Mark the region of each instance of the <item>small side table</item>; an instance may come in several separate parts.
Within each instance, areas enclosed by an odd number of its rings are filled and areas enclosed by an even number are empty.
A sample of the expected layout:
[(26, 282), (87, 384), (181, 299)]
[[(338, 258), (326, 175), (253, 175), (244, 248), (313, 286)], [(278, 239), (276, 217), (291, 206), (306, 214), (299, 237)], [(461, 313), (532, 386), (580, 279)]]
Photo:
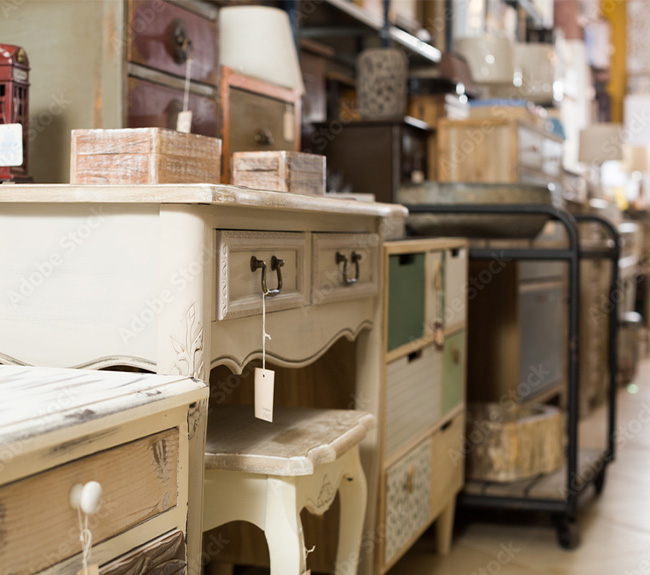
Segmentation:
[(263, 529), (268, 544), (272, 575), (300, 575), (306, 571), (306, 557), (300, 514), (303, 507), (320, 516), (330, 507), (338, 490), (341, 504), (336, 567), (336, 575), (356, 574), (367, 500), (366, 482), (360, 462), (358, 445), (376, 422), (375, 417), (362, 411), (297, 408), (276, 408), (273, 424), (255, 419), (252, 406), (222, 406), (212, 415), (208, 432), (205, 460), (203, 531), (207, 531), (231, 521), (248, 521)]

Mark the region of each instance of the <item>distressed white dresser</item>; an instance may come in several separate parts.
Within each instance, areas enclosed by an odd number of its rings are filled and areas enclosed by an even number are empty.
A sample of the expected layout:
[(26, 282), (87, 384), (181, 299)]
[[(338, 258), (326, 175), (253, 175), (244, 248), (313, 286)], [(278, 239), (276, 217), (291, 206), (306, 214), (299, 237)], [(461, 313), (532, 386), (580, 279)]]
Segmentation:
[(91, 562), (101, 564), (100, 575), (120, 575), (126, 573), (182, 573), (193, 558), (187, 556), (185, 541), (188, 517), (188, 500), (193, 475), (202, 476), (208, 388), (205, 383), (186, 377), (135, 373), (10, 366), (0, 366), (0, 560), (1, 572), (12, 575), (48, 574), (60, 575), (78, 572), (81, 568), (80, 528), (76, 511), (70, 507), (70, 493), (73, 486), (95, 481), (102, 486), (101, 506), (88, 522), (93, 539)]
[[(146, 186), (0, 185), (0, 246), (11, 246), (0, 253), (0, 363), (71, 367), (133, 366), (167, 374), (189, 375), (208, 381), (211, 367), (225, 366), (237, 374), (262, 354), (262, 284), (275, 293), (266, 299), (269, 362), (282, 367), (303, 367), (314, 363), (342, 338), (355, 341), (355, 397), (363, 399), (362, 409), (380, 417), (383, 344), (383, 240), (402, 236), (407, 209), (399, 206), (201, 184)], [(374, 539), (380, 473), (379, 436), (371, 430), (360, 449), (368, 484), (369, 502), (366, 524), (368, 537)], [(200, 525), (201, 489), (190, 490), (189, 556), (201, 557)], [(364, 548), (362, 571), (373, 572), (374, 549)]]

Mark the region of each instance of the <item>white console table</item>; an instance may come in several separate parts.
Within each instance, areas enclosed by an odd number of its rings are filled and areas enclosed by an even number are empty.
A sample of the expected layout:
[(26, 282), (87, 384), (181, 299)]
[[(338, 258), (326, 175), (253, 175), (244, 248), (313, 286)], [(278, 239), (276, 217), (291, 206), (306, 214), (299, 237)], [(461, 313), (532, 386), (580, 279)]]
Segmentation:
[[(402, 236), (406, 210), (399, 206), (204, 185), (117, 186), (28, 185), (2, 185), (0, 195), (0, 362), (9, 364), (99, 368), (124, 364), (167, 374), (188, 375), (207, 380), (210, 368), (222, 364), (239, 374), (247, 363), (261, 356), (261, 269), (251, 271), (251, 257), (265, 262), (269, 290), (278, 286), (277, 260), (282, 260), (282, 292), (267, 299), (268, 360), (281, 366), (302, 367), (322, 356), (338, 338), (357, 339), (356, 391), (368, 399), (362, 408), (376, 415), (380, 414), (383, 336), (382, 330), (383, 240)], [(369, 490), (367, 526), (374, 526), (380, 474), (377, 434), (371, 431), (361, 449)], [(191, 478), (188, 556), (200, 557), (202, 476)], [(372, 555), (362, 561), (362, 572), (372, 573)]]

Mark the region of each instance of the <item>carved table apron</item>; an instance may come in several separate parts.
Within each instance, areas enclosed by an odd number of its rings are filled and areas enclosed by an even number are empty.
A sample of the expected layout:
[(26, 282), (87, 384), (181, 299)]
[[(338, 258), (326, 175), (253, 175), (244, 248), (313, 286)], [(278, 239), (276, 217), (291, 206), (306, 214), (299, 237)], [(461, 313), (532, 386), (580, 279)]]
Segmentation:
[[(95, 368), (124, 364), (167, 374), (190, 375), (208, 381), (210, 367), (225, 365), (238, 374), (250, 360), (261, 357), (261, 273), (249, 270), (251, 255), (267, 262), (268, 287), (275, 288), (278, 276), (271, 268), (271, 256), (284, 257), (283, 294), (267, 298), (267, 330), (274, 337), (267, 345), (268, 360), (283, 366), (301, 367), (318, 359), (339, 337), (358, 338), (356, 390), (365, 396), (364, 410), (379, 414), (380, 363), (382, 302), (380, 297), (383, 274), (380, 246), (383, 239), (402, 236), (406, 209), (396, 206), (209, 185), (109, 186), (45, 185), (0, 186), (0, 363)], [(376, 494), (378, 469), (375, 433), (370, 433), (361, 449), (371, 497)], [(188, 554), (200, 553), (200, 518), (195, 513), (188, 527)], [(192, 509), (201, 510), (202, 478), (194, 478)]]

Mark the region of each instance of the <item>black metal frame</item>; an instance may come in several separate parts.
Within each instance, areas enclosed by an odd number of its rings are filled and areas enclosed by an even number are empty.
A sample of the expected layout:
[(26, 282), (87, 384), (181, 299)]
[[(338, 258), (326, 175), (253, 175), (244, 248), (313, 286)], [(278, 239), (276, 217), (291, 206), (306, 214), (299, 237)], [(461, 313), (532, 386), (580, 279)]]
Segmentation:
[[(546, 215), (562, 224), (568, 235), (569, 248), (499, 248), (499, 255), (516, 260), (551, 260), (565, 261), (569, 263), (568, 352), (567, 485), (566, 498), (562, 500), (548, 499), (534, 499), (522, 497), (461, 494), (459, 502), (467, 506), (489, 508), (502, 508), (548, 512), (560, 515), (571, 523), (576, 519), (579, 495), (590, 483), (600, 481), (601, 488), (607, 465), (615, 459), (615, 450), (618, 308), (618, 262), (620, 255), (620, 245), (618, 232), (607, 220), (591, 214), (572, 214), (561, 208), (545, 205), (420, 205), (406, 205), (410, 213), (524, 215)], [(609, 332), (608, 337), (610, 384), (609, 393), (608, 446), (597, 462), (599, 471), (591, 481), (580, 484), (578, 475), (579, 357), (580, 259), (610, 259), (612, 267), (609, 295)], [(584, 251), (579, 248), (578, 223), (591, 222), (601, 225), (608, 233), (611, 244), (609, 249)], [(484, 248), (470, 248), (469, 259), (481, 260), (492, 259), (495, 253), (494, 249)]]

